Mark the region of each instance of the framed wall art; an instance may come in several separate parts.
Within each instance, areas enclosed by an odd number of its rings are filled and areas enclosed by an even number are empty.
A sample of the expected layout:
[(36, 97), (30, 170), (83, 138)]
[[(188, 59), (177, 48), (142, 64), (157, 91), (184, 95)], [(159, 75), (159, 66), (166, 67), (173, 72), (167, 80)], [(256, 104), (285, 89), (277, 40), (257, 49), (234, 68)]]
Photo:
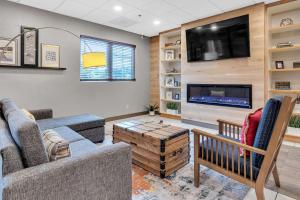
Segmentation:
[(165, 94), (166, 98), (166, 99), (171, 100), (172, 100), (173, 96), (173, 92), (171, 91), (166, 91), (166, 96)]
[(284, 62), (282, 61), (275, 61), (275, 65), (276, 69), (284, 69)]
[(165, 78), (165, 86), (168, 87), (174, 87), (174, 81), (175, 81), (174, 77), (169, 77), (169, 76)]
[[(10, 42), (10, 39), (4, 38), (0, 38), (0, 65), (13, 65), (11, 66), (17, 65), (17, 59), (18, 61), (17, 52), (18, 47), (17, 42), (16, 40)], [(8, 46), (6, 45), (9, 44)]]
[(170, 61), (170, 60), (174, 60), (175, 58), (175, 51), (173, 50), (166, 50), (165, 53), (165, 60)]
[(34, 28), (30, 27), (26, 27), (22, 26), (21, 29), (21, 33), (25, 33), (21, 35), (21, 65), (24, 66), (29, 66), (34, 67), (32, 66), (38, 67), (38, 40), (39, 42), (38, 35), (38, 30), (37, 30)]
[(43, 67), (60, 68), (60, 46), (56, 45), (46, 44), (41, 44), (41, 66)]

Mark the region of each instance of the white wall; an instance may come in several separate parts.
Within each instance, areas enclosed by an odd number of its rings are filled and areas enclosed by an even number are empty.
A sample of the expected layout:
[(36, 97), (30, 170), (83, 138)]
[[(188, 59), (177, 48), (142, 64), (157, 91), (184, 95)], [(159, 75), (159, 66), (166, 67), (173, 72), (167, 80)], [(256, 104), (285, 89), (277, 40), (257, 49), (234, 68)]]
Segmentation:
[(30, 70), (26, 69), (22, 70), (0, 68), (0, 99), (7, 97), (14, 99), (21, 106), (29, 109), (46, 108), (53, 108), (55, 116), (60, 116), (84, 113), (91, 113), (105, 117), (115, 116), (120, 115), (143, 111), (145, 105), (149, 104), (150, 78), (150, 59), (149, 38), (142, 39), (139, 35), (64, 16), (37, 9), (0, 0), (0, 37), (10, 38), (19, 33), (21, 25), (36, 27), (53, 26), (67, 29), (79, 35), (85, 35), (128, 43), (136, 45), (136, 82), (80, 82), (79, 71), (80, 53), (79, 55), (80, 40), (66, 33), (56, 30), (40, 30), (40, 43), (56, 44), (61, 45), (61, 66), (66, 67), (66, 71)]

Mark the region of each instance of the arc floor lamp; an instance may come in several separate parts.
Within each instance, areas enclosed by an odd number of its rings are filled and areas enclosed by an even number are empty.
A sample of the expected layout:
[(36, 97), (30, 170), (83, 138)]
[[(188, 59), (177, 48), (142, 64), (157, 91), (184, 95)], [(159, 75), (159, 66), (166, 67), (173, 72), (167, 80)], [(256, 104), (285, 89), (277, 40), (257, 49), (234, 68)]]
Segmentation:
[[(84, 53), (82, 56), (83, 66), (84, 68), (95, 67), (105, 67), (106, 65), (106, 56), (104, 52), (93, 52), (89, 45), (84, 42), (84, 46), (85, 44), (88, 48), (90, 52)], [(5, 54), (5, 52), (10, 44), (12, 42), (18, 38), (19, 37), (29, 32), (45, 29), (53, 29), (58, 30), (69, 33), (70, 34), (79, 39), (81, 37), (72, 32), (68, 30), (62, 28), (52, 27), (41, 27), (39, 28), (34, 28), (34, 29), (22, 32), (11, 39), (6, 45), (6, 46), (2, 48), (2, 51), (0, 51), (0, 56)]]

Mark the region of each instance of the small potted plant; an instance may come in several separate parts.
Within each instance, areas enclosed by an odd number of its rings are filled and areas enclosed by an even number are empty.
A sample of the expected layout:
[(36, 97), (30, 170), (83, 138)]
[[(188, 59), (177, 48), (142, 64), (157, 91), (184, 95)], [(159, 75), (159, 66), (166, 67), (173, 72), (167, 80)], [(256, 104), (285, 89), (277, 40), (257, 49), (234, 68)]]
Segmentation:
[(177, 104), (173, 102), (169, 102), (169, 104), (168, 102), (166, 106), (167, 108), (167, 114), (171, 114), (176, 115), (178, 114), (178, 104)]
[(295, 135), (300, 136), (300, 115), (296, 115), (292, 116), (289, 122), (289, 126), (287, 130), (287, 134), (291, 135)]
[(146, 107), (148, 111), (150, 116), (154, 116), (156, 111), (158, 111), (159, 107), (157, 104), (150, 104), (150, 105)]

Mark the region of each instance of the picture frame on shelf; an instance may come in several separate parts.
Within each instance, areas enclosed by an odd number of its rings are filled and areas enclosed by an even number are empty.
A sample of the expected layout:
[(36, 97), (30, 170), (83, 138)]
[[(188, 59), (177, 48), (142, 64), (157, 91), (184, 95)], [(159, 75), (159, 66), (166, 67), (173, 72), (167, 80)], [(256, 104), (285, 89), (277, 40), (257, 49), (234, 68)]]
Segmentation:
[(275, 61), (275, 65), (276, 69), (284, 69), (284, 62), (282, 61)]
[(174, 87), (175, 78), (170, 76), (169, 76), (165, 78), (165, 86), (168, 87)]
[(59, 45), (45, 44), (42, 43), (41, 46), (41, 66), (44, 67), (56, 68), (60, 68), (60, 47)]
[(293, 62), (293, 68), (300, 68), (300, 62)]
[(39, 40), (39, 31), (32, 27), (21, 26), (21, 33), (23, 33), (21, 36), (21, 65), (23, 66), (38, 67), (38, 62), (39, 44), (38, 46)]
[[(15, 40), (11, 41), (11, 39), (7, 38), (1, 38), (0, 36), (0, 65), (5, 65), (16, 66), (18, 62), (18, 47), (17, 40)], [(10, 43), (7, 47), (7, 45), (10, 42)]]
[(166, 91), (166, 99), (168, 100), (172, 100), (173, 98), (173, 92), (171, 91)]
[(170, 61), (174, 60), (175, 58), (175, 51), (173, 50), (166, 50), (165, 53), (165, 60)]
[(181, 94), (177, 93), (175, 95), (175, 100), (180, 100), (180, 95)]

